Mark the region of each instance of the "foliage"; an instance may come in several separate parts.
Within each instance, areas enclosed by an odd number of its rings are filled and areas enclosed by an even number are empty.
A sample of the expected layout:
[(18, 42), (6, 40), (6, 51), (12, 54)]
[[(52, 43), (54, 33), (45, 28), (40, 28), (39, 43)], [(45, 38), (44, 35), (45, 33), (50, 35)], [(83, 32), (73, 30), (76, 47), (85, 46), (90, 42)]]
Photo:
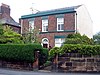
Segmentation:
[(95, 44), (99, 44), (100, 46), (100, 32), (99, 32), (93, 36), (93, 41), (94, 39)]
[(3, 27), (1, 23), (0, 26), (0, 37), (3, 33)]
[(23, 43), (22, 38), (23, 37), (19, 34), (13, 31), (10, 27), (11, 26), (3, 26), (5, 27), (0, 27), (3, 32), (2, 33), (0, 37), (0, 44), (6, 44), (11, 43), (9, 44), (14, 43), (12, 44), (16, 43), (14, 44), (19, 44)]
[(66, 44), (62, 46), (59, 52), (59, 54), (63, 54), (67, 52), (68, 54), (68, 52), (75, 53), (79, 53), (85, 55), (96, 55), (100, 54), (100, 46), (96, 45), (83, 45), (79, 44), (75, 45), (71, 44)]
[(65, 40), (64, 44), (81, 44), (90, 45), (94, 44), (94, 41), (86, 36), (87, 35), (82, 35), (82, 36), (78, 33), (74, 34), (69, 34)]
[(23, 39), (24, 43), (39, 43), (40, 41), (38, 37), (39, 35), (39, 29), (35, 27), (36, 28), (29, 30), (31, 31), (28, 31), (23, 35)]
[[(90, 45), (76, 44), (65, 44), (60, 48), (53, 48), (49, 53), (49, 58), (50, 58), (54, 57), (56, 53), (60, 55), (62, 55), (66, 53), (79, 53), (83, 55), (100, 55), (100, 45)], [(57, 50), (57, 51), (56, 52), (56, 50)]]
[(44, 59), (44, 58), (45, 56), (43, 55), (47, 55), (46, 51), (47, 53), (46, 49), (44, 53), (43, 50), (44, 50), (40, 44), (1, 44), (0, 47), (0, 58), (1, 60), (12, 61), (18, 61), (22, 62), (20, 61), (27, 62), (34, 62), (34, 55), (35, 57), (34, 52), (38, 50), (39, 50), (41, 55), (41, 59), (42, 59), (46, 60), (45, 61), (40, 63), (43, 64), (47, 59)]
[(58, 47), (53, 47), (49, 52), (49, 58), (47, 59), (50, 59), (54, 57), (55, 55), (59, 53), (60, 48)]
[(48, 49), (46, 48), (42, 48), (41, 53), (40, 51), (39, 61), (39, 65), (43, 65), (43, 63), (45, 63), (47, 61), (48, 57)]

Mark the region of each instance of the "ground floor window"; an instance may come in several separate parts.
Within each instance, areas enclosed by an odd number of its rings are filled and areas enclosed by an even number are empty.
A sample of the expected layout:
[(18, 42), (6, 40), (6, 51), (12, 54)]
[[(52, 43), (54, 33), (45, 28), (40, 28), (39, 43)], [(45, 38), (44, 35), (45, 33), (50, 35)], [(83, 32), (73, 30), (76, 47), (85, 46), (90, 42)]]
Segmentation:
[(61, 47), (62, 46), (64, 41), (65, 41), (65, 38), (55, 38), (55, 47)]

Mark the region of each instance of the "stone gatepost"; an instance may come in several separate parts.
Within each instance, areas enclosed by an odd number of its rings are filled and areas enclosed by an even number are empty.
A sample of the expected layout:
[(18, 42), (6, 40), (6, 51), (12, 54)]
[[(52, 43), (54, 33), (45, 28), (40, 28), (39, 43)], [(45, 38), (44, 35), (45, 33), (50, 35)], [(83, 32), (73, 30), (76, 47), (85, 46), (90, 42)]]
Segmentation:
[(55, 54), (55, 56), (52, 62), (53, 66), (52, 64), (52, 70), (53, 72), (57, 72), (58, 70), (58, 54)]
[(35, 51), (35, 55), (34, 53), (35, 57), (34, 56), (35, 60), (33, 64), (33, 69), (34, 71), (38, 71), (39, 69), (39, 51)]

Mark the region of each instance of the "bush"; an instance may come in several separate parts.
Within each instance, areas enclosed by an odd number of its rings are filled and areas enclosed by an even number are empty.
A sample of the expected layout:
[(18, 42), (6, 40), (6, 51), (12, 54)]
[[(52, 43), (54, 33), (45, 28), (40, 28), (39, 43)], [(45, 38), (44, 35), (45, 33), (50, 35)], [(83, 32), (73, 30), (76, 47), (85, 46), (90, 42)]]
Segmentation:
[(43, 63), (45, 63), (47, 61), (48, 57), (48, 49), (46, 48), (42, 48), (42, 50), (40, 52), (39, 61), (39, 65), (43, 65)]
[(49, 59), (53, 58), (55, 55), (56, 54), (62, 55), (66, 53), (79, 53), (83, 55), (100, 55), (100, 45), (90, 45), (76, 44), (64, 44), (61, 48), (55, 47), (54, 48), (50, 50), (49, 55)]
[(93, 39), (88, 38), (86, 35), (81, 35), (78, 33), (74, 34), (69, 34), (65, 40), (64, 44), (82, 44), (89, 45), (93, 45), (94, 43)]
[(58, 54), (60, 50), (59, 49), (61, 48), (57, 47), (53, 47), (49, 52), (49, 58), (48, 59), (54, 58), (53, 57), (57, 54)]
[(79, 53), (85, 55), (100, 55), (100, 45), (79, 45), (81, 44), (74, 45), (70, 44), (66, 44), (62, 46), (59, 52), (59, 54), (70, 53)]
[(12, 31), (14, 30), (10, 28), (12, 27), (8, 26), (8, 25), (3, 27), (3, 25), (0, 25), (0, 44), (23, 44), (24, 43), (22, 39), (22, 36), (16, 32)]
[(7, 45), (9, 44), (1, 44), (0, 47), (0, 58), (1, 60), (12, 61), (16, 61), (29, 62), (34, 62), (34, 52), (38, 50), (40, 51), (41, 55), (41, 59), (43, 59), (42, 55), (47, 55), (46, 49), (44, 53), (43, 49), (44, 50), (40, 44), (20, 44), (22, 45), (18, 44), (13, 44), (15, 45), (11, 44)]

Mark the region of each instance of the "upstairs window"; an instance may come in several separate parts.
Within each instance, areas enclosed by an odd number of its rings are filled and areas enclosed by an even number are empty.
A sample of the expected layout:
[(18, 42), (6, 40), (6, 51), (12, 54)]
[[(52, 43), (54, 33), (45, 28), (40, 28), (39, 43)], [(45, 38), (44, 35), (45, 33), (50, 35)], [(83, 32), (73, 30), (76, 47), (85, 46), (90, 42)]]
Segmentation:
[(29, 22), (29, 31), (32, 32), (34, 28), (34, 21), (32, 20), (30, 21)]
[(64, 29), (64, 18), (57, 18), (57, 31), (63, 31)]
[(44, 19), (43, 21), (42, 19), (42, 32), (47, 32), (48, 30), (48, 19)]

